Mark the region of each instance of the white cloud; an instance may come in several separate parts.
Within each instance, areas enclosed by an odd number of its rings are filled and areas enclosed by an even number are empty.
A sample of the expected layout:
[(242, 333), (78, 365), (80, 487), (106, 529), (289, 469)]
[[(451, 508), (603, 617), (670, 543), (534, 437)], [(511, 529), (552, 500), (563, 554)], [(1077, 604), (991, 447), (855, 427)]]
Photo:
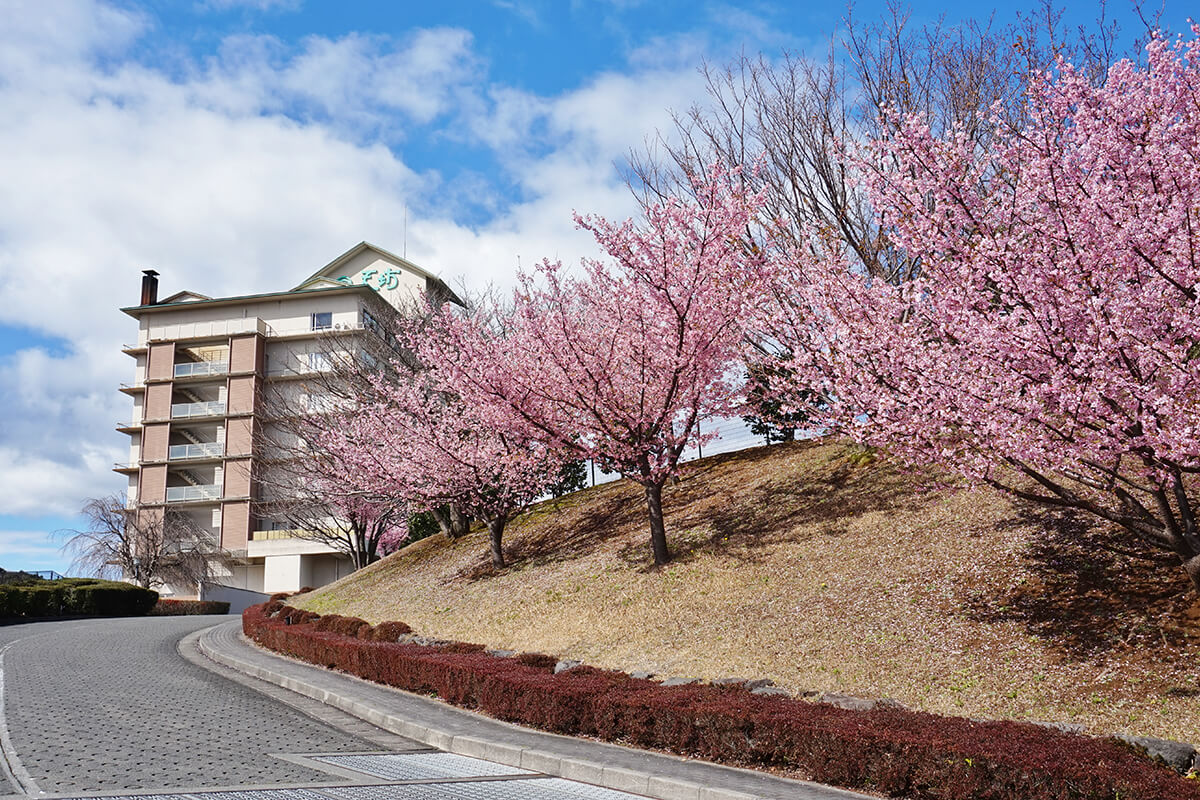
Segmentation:
[[(116, 309), (136, 302), (141, 268), (160, 270), (165, 294), (187, 288), (217, 296), (285, 288), (363, 238), (400, 251), (405, 202), (409, 203), (408, 256), (448, 278), (464, 276), (469, 285), (511, 284), (518, 257), (526, 267), (546, 256), (570, 262), (595, 251), (588, 234), (574, 230), (571, 209), (623, 216), (635, 208), (613, 165), (655, 129), (669, 125), (668, 107), (685, 108), (703, 89), (693, 67), (642, 67), (634, 74), (607, 73), (553, 98), (489, 84), (468, 32), (442, 27), (393, 37), (308, 38), (293, 50), (271, 37), (232, 36), (211, 60), (166, 73), (133, 60), (133, 45), (153, 25), (139, 15), (77, 0), (71, 4), (27, 5), (0, 29), (0, 172), (0, 324), (24, 326), (71, 343), (66, 353), (23, 350), (0, 363), (0, 403), (7, 418), (0, 432), (0, 513), (72, 513), (84, 498), (121, 489), (125, 480), (108, 470), (127, 457), (127, 440), (112, 427), (129, 415), (130, 400), (115, 389), (133, 376), (133, 363), (118, 347), (135, 338), (135, 323)], [(412, 168), (401, 159), (407, 127), (492, 152), (518, 199), (505, 196), (491, 176), (473, 170), (457, 176)], [(454, 204), (469, 196), (494, 217), (466, 226)]]

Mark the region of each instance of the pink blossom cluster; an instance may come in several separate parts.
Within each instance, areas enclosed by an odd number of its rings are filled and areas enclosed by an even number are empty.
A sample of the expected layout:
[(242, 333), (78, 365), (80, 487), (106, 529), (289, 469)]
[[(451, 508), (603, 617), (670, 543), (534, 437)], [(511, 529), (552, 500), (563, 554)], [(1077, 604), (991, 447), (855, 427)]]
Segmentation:
[(531, 273), (522, 273), (507, 314), (494, 305), (484, 310), (486, 317), (505, 316), (506, 324), (500, 328), (482, 325), (474, 318), (447, 319), (435, 347), (452, 356), (439, 365), (452, 373), (454, 387), (492, 426), (521, 428), (531, 436), (647, 483), (660, 484), (676, 473), (683, 448), (712, 438), (697, 431), (697, 420), (731, 413), (737, 406), (742, 375), (741, 352), (748, 309), (760, 303), (770, 270), (764, 257), (742, 240), (760, 200), (737, 192), (731, 174), (718, 170), (711, 173), (696, 202), (670, 199), (646, 208), (643, 222), (612, 223), (598, 217), (575, 216), (578, 226), (590, 231), (612, 260), (585, 260), (582, 275), (569, 276), (560, 263), (544, 261)]
[(948, 464), (970, 478), (1014, 487), (1013, 471), (1035, 484), (1026, 495), (1097, 513), (1190, 560), (1200, 552), (1192, 511), (1200, 458), (1200, 30), (1190, 41), (1151, 40), (1145, 68), (1126, 60), (1114, 65), (1098, 87), (1066, 63), (1030, 81), (1027, 127), (1000, 133), (985, 151), (960, 129), (936, 139), (921, 117), (903, 118), (896, 133), (857, 161), (881, 222), (893, 232), (896, 243), (921, 261), (918, 278), (895, 286), (865, 279), (842, 260), (793, 252), (779, 275), (780, 305), (760, 322), (764, 334), (790, 354), (797, 388), (817, 387), (832, 404), (837, 425), (915, 461)]

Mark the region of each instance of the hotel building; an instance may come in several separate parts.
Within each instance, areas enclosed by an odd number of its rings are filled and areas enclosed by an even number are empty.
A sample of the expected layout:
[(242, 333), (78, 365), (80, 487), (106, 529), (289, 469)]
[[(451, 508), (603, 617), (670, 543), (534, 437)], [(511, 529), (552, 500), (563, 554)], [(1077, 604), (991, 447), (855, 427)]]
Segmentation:
[[(304, 537), (303, 532), (271, 530), (271, 524), (256, 519), (255, 509), (261, 493), (258, 452), (268, 390), (290, 380), (296, 392), (308, 391), (302, 376), (328, 368), (330, 342), (367, 334), (394, 309), (408, 308), (422, 292), (458, 303), (458, 299), (439, 278), (403, 258), (364, 242), (349, 250), (288, 291), (216, 299), (186, 290), (159, 300), (157, 272), (145, 270), (140, 304), (121, 310), (138, 321), (137, 343), (123, 348), (136, 362), (134, 381), (120, 388), (134, 400), (131, 419), (117, 427), (130, 437), (129, 462), (114, 469), (128, 477), (127, 502), (138, 514), (172, 507), (186, 513), (196, 527), (234, 557), (234, 567), (217, 582), (234, 588), (270, 593), (326, 584), (351, 572), (350, 559), (327, 544)], [(195, 593), (192, 587), (173, 587), (178, 597)]]

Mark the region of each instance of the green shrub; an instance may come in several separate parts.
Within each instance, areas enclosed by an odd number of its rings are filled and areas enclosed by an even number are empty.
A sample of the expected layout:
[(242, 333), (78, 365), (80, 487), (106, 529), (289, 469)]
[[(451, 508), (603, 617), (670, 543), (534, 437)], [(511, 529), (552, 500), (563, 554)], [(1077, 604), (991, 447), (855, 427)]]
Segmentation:
[(45, 581), (30, 585), (0, 585), (0, 618), (38, 618), (68, 616), (138, 616), (147, 614), (158, 600), (157, 592), (121, 582), (81, 578), (70, 578), (53, 581)]

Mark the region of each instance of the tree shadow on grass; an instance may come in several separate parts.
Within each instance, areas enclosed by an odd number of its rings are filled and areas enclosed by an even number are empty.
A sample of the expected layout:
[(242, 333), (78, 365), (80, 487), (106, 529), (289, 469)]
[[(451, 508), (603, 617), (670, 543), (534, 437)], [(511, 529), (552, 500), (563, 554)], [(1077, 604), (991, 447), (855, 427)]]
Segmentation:
[[(853, 446), (822, 441), (806, 441), (717, 455), (688, 466), (681, 480), (664, 488), (664, 508), (668, 539), (675, 562), (686, 562), (707, 551), (748, 562), (760, 559), (765, 545), (798, 538), (796, 527), (810, 525), (804, 536), (843, 536), (854, 516), (932, 501), (933, 495), (916, 491), (919, 480), (884, 461), (875, 461)], [(632, 567), (646, 572), (655, 569), (651, 561), (646, 501), (643, 488), (629, 480), (592, 488), (556, 510), (549, 503), (532, 510), (505, 536), (509, 570), (580, 558), (615, 543), (615, 555)], [(482, 555), (455, 576), (456, 580), (477, 581), (495, 573)]]
[(998, 594), (992, 586), (971, 587), (965, 610), (970, 618), (985, 623), (1017, 622), (1032, 634), (1060, 649), (1065, 657), (1075, 660), (1095, 660), (1116, 652), (1156, 660), (1175, 658), (1196, 646), (1199, 630), (1191, 630), (1185, 612), (1195, 599), (1177, 560), (1168, 554), (1153, 552), (1130, 533), (1093, 521), (1080, 514), (1023, 507), (1013, 520), (1001, 524), (1029, 526), (1042, 532), (1021, 556), (1022, 582), (1006, 593)]

